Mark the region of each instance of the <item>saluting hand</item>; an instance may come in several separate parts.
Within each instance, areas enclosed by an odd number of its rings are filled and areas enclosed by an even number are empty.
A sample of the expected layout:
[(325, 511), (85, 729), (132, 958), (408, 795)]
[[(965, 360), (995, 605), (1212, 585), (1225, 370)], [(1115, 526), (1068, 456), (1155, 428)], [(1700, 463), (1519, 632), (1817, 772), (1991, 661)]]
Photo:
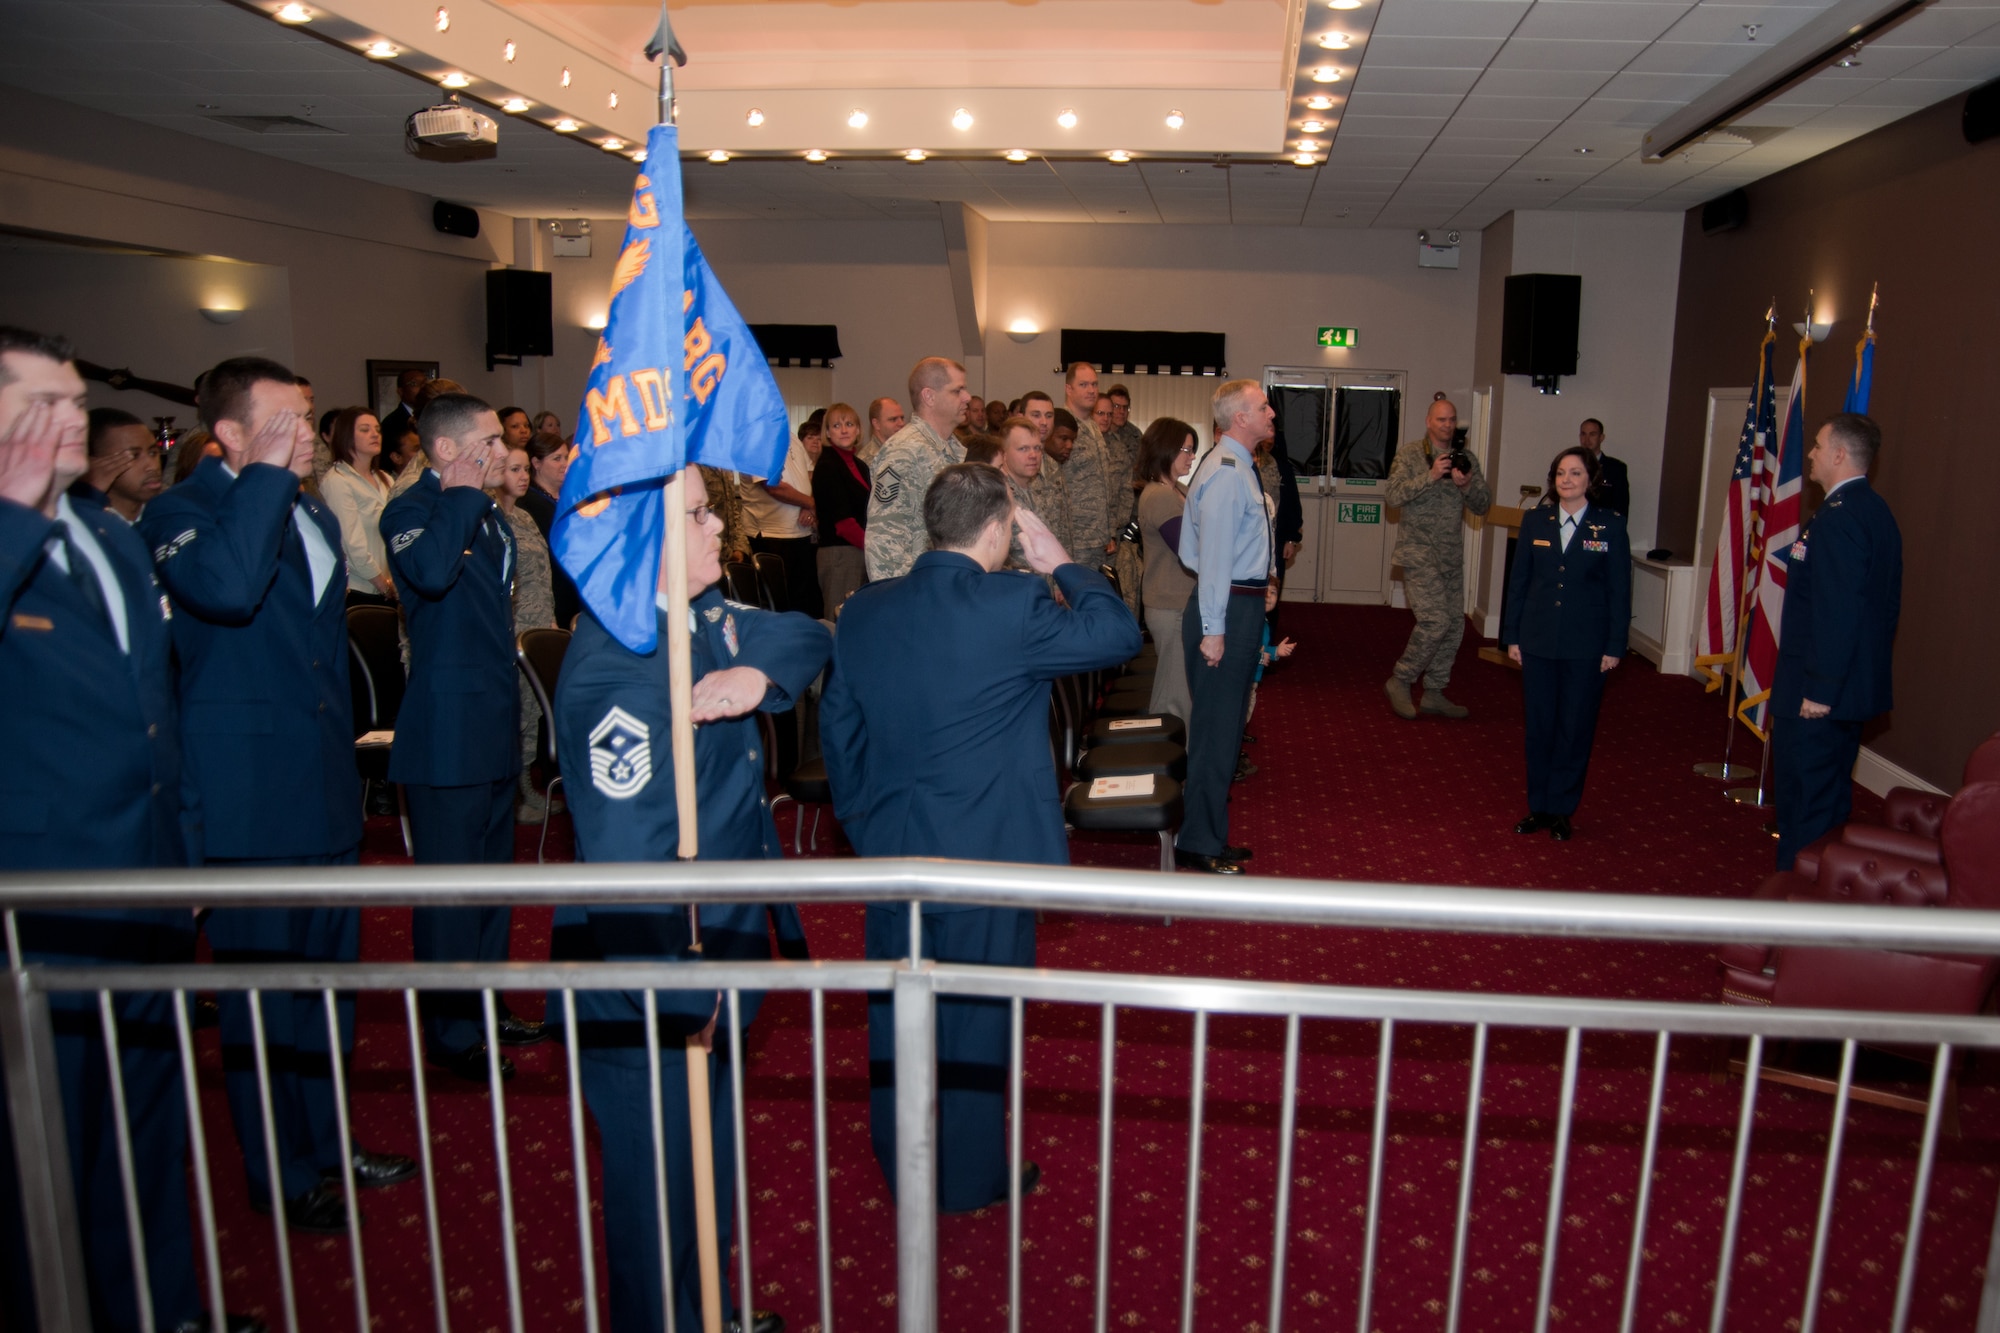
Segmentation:
[(489, 460), (488, 451), (480, 446), (460, 446), (459, 452), (451, 461), (442, 463), (438, 469), (441, 486), (445, 488), (467, 487), (484, 488)]
[(754, 710), (760, 705), (770, 687), (770, 680), (765, 673), (755, 667), (739, 666), (713, 672), (695, 682), (692, 691), (690, 718), (697, 724), (741, 716)]
[(1062, 565), (1071, 562), (1068, 552), (1038, 516), (1031, 511), (1017, 507), (1014, 512), (1014, 519), (1020, 534), (1024, 557), (1033, 571), (1043, 575), (1049, 575)]
[(280, 410), (266, 419), (252, 437), (247, 452), (247, 463), (263, 463), (291, 470), (297, 440), (302, 419), (296, 411)]
[(30, 404), (0, 437), (0, 497), (35, 510), (41, 510), (49, 498), (54, 485), (55, 463), (63, 432), (56, 422), (54, 406), (45, 400)]

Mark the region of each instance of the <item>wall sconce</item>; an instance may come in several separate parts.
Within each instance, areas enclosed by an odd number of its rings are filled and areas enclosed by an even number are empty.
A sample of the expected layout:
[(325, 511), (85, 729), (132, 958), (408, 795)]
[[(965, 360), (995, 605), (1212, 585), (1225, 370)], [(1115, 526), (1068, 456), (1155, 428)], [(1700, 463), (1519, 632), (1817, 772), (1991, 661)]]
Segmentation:
[(1040, 330), (1032, 321), (1024, 318), (1013, 321), (1007, 329), (1007, 336), (1017, 343), (1024, 344), (1032, 342), (1039, 336)]
[(1821, 321), (1815, 320), (1809, 325), (1803, 322), (1795, 322), (1791, 325), (1800, 338), (1809, 338), (1815, 344), (1823, 342), (1829, 335), (1835, 321)]
[(217, 325), (233, 324), (240, 319), (244, 312), (240, 307), (204, 306), (199, 309), (204, 318)]
[(608, 314), (602, 311), (593, 313), (586, 318), (583, 324), (585, 330), (594, 333), (601, 333), (608, 325)]

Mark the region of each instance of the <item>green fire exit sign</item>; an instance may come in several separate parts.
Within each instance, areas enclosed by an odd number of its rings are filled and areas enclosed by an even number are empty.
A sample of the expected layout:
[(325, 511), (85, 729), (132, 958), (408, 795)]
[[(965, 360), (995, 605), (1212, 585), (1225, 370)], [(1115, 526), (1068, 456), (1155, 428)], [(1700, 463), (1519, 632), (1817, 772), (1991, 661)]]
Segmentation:
[(1328, 348), (1354, 348), (1357, 344), (1357, 329), (1350, 327), (1327, 327), (1323, 326), (1318, 328), (1316, 341), (1318, 346)]
[(1337, 519), (1338, 523), (1347, 523), (1375, 525), (1381, 523), (1381, 505), (1377, 503), (1343, 501), (1338, 503)]

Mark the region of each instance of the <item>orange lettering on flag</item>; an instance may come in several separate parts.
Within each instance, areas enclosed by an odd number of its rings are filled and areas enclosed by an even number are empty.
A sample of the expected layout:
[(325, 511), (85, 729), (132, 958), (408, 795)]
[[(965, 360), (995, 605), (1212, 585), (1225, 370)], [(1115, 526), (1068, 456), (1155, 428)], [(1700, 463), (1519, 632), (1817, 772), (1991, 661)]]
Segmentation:
[(636, 179), (634, 196), (628, 215), (628, 225), (638, 229), (647, 229), (659, 226), (659, 215), (654, 197), (649, 193), (650, 182), (647, 176), (641, 175)]
[(633, 386), (638, 393), (647, 432), (666, 429), (670, 422), (668, 393), (661, 370), (647, 368), (633, 371), (630, 377)]
[(578, 506), (575, 512), (581, 518), (593, 518), (604, 512), (608, 508), (611, 497), (616, 492), (606, 492)]
[(586, 407), (594, 445), (603, 445), (611, 440), (610, 423), (614, 416), (618, 422), (621, 435), (627, 437), (638, 434), (640, 427), (631, 407), (625, 375), (613, 376), (602, 390), (592, 390), (587, 394)]
[(712, 347), (712, 338), (701, 319), (697, 318), (689, 328), (684, 339), (685, 369), (692, 372), (697, 364), (709, 353)]
[(726, 359), (720, 352), (709, 355), (697, 366), (691, 368), (689, 374), (691, 391), (699, 403), (704, 403), (714, 391), (726, 370)]

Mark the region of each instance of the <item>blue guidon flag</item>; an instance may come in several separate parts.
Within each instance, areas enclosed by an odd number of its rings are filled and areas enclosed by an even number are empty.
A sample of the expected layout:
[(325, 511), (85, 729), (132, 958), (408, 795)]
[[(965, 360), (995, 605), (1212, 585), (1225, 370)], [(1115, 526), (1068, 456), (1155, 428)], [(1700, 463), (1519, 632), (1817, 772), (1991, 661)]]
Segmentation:
[(573, 579), (590, 613), (627, 648), (645, 654), (657, 646), (655, 602), (665, 525), (662, 489), (667, 478), (695, 462), (764, 479), (778, 474), (788, 450), (790, 433), (784, 402), (756, 341), (720, 285), (683, 220), (677, 128), (658, 124), (649, 134), (645, 172), (635, 182), (626, 231), (613, 275), (607, 324), (598, 343), (578, 417), (576, 457), (567, 472), (551, 534), (551, 554)]

